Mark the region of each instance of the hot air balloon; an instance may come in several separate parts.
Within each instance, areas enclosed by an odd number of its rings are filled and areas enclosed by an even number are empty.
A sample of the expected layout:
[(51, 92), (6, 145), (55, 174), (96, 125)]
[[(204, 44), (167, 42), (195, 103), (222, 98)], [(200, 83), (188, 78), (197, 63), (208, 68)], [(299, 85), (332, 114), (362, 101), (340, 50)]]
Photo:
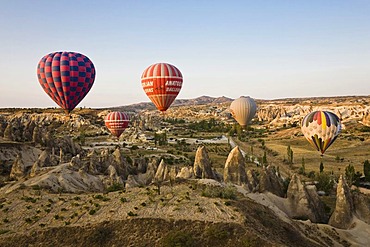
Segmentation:
[(112, 134), (118, 138), (128, 126), (129, 124), (129, 117), (126, 113), (122, 112), (110, 112), (104, 119), (106, 127), (109, 129)]
[(53, 100), (69, 114), (87, 94), (93, 85), (95, 78), (95, 69), (93, 64), (90, 59), (83, 55), (75, 52), (54, 52), (43, 57), (38, 64), (37, 73), (39, 82), (44, 90), (51, 98)]
[(305, 137), (311, 144), (314, 147), (323, 154), (336, 139), (341, 131), (341, 126), (340, 119), (334, 113), (326, 111), (314, 111), (305, 116), (302, 122), (301, 128), (303, 133)]
[(231, 103), (230, 108), (231, 113), (234, 118), (241, 126), (241, 127), (245, 129), (248, 124), (254, 116), (256, 112), (257, 108), (257, 106), (254, 100), (248, 96), (249, 97), (241, 96), (240, 98), (236, 99)]
[(183, 81), (182, 75), (179, 69), (174, 66), (170, 64), (164, 63), (157, 63), (152, 65), (145, 69), (141, 77), (141, 83), (144, 90), (146, 94), (158, 109), (163, 112), (167, 110), (173, 102), (179, 93), (181, 89)]

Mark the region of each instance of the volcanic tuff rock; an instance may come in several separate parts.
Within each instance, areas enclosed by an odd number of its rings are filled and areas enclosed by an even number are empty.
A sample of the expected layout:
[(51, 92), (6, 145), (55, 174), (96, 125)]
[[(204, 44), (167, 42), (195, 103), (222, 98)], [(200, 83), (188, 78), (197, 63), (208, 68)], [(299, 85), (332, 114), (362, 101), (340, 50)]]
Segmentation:
[(149, 162), (147, 166), (146, 172), (145, 175), (145, 185), (149, 185), (151, 183), (155, 176), (158, 166), (159, 160), (156, 158), (152, 158)]
[(49, 151), (48, 150), (44, 150), (40, 155), (33, 165), (31, 169), (30, 176), (31, 177), (33, 177), (37, 175), (43, 166), (44, 167), (53, 166), (57, 165), (57, 161), (55, 157), (51, 159), (51, 155)]
[(99, 173), (98, 172), (101, 170), (101, 166), (97, 154), (93, 148), (87, 155), (87, 159), (89, 160), (89, 173), (94, 175)]
[(6, 193), (9, 193), (17, 189), (22, 185), (29, 187), (38, 186), (36, 187), (47, 189), (54, 192), (58, 192), (62, 191), (70, 193), (93, 192), (103, 192), (105, 188), (103, 182), (99, 177), (91, 175), (81, 170), (77, 170), (73, 167), (71, 167), (69, 163), (65, 163), (57, 166), (46, 169), (43, 173), (29, 179), (25, 181), (21, 184), (20, 182), (16, 183), (9, 184), (0, 189)]
[(303, 219), (307, 218), (311, 220), (311, 222), (320, 223), (326, 223), (328, 219), (325, 213), (324, 205), (320, 200), (318, 195), (316, 191), (316, 186), (307, 187), (302, 183), (297, 175), (294, 173), (289, 184), (287, 194), (287, 199), (289, 203), (290, 207), (290, 217), (295, 218)]
[(362, 121), (362, 123), (365, 125), (370, 127), (370, 112), (368, 112), (363, 116)]
[(109, 185), (118, 184), (123, 184), (123, 180), (122, 179), (118, 174), (116, 168), (112, 165), (110, 165), (107, 170), (108, 170), (110, 181)]
[(254, 193), (257, 189), (258, 183), (259, 183), (258, 178), (256, 174), (253, 170), (247, 170), (247, 179), (250, 185), (252, 193), (253, 191)]
[(117, 147), (114, 151), (112, 155), (113, 156), (113, 160), (111, 164), (112, 165), (114, 166), (117, 171), (118, 175), (122, 177), (123, 179), (127, 178), (128, 174), (127, 169), (127, 165), (125, 160), (121, 153), (121, 151), (119, 147)]
[(206, 148), (205, 146), (199, 146), (196, 152), (194, 163), (194, 167), (193, 171), (196, 178), (201, 178), (214, 179), (215, 177), (214, 173), (212, 169), (212, 165)]
[(158, 167), (155, 175), (153, 179), (153, 183), (157, 183), (155, 184), (161, 183), (166, 180), (168, 179), (169, 175), (169, 171), (167, 165), (165, 164), (163, 159), (162, 159)]
[(353, 194), (353, 201), (355, 209), (355, 215), (360, 219), (368, 224), (370, 224), (370, 198), (367, 196), (361, 193), (356, 192), (354, 193)]
[(264, 167), (263, 166), (263, 170), (261, 172), (259, 182), (259, 192), (263, 192), (268, 191), (280, 197), (284, 197), (283, 184), (283, 182), (281, 178), (277, 173), (274, 166), (270, 166)]
[(238, 146), (234, 147), (229, 154), (225, 164), (224, 171), (224, 182), (227, 183), (233, 183), (239, 185), (244, 185), (248, 183), (247, 177), (245, 169), (245, 160)]
[(194, 174), (193, 167), (188, 167), (189, 166), (185, 167), (182, 167), (180, 171), (177, 175), (176, 178), (189, 179), (194, 178)]
[(24, 163), (22, 159), (22, 157), (21, 153), (18, 153), (17, 157), (13, 164), (10, 174), (10, 178), (16, 180), (18, 180), (26, 176), (27, 168)]
[(353, 218), (354, 207), (353, 204), (352, 196), (350, 190), (344, 177), (341, 175), (338, 182), (337, 189), (336, 200), (336, 204), (335, 209), (329, 220), (329, 225), (333, 226), (337, 228), (345, 229), (349, 229), (351, 226)]

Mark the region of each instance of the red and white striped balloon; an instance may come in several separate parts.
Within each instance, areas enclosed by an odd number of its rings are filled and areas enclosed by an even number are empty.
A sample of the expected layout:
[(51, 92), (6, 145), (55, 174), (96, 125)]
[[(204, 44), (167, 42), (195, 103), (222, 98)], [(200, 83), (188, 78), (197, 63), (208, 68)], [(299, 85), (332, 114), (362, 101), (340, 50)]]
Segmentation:
[(159, 110), (163, 112), (167, 110), (173, 102), (179, 93), (181, 89), (183, 81), (182, 75), (179, 69), (174, 66), (170, 64), (164, 63), (157, 63), (152, 65), (145, 69), (141, 77), (141, 81), (144, 91), (149, 98)]
[(128, 126), (129, 124), (129, 117), (126, 113), (122, 112), (110, 112), (104, 119), (106, 127), (109, 129), (112, 134), (118, 138)]

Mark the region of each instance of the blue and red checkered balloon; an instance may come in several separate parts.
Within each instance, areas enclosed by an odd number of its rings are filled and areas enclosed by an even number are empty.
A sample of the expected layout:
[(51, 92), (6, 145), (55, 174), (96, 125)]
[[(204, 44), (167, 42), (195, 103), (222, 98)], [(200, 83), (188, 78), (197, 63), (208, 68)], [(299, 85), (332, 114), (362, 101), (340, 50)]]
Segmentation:
[(89, 58), (81, 54), (74, 52), (54, 52), (43, 57), (38, 64), (37, 71), (38, 79), (43, 89), (57, 104), (69, 113), (74, 109), (87, 94), (90, 90), (95, 80), (95, 69), (93, 64)]

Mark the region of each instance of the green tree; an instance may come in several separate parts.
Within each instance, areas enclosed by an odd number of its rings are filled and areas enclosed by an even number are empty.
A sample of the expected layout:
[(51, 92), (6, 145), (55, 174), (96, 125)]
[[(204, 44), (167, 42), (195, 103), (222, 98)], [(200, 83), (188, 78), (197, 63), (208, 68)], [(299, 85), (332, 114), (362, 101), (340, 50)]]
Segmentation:
[(301, 174), (305, 175), (306, 174), (305, 171), (305, 161), (304, 157), (302, 157), (301, 166), (299, 169), (298, 173)]
[(154, 139), (155, 145), (163, 146), (168, 144), (166, 132), (162, 132), (164, 133), (155, 133), (154, 135)]
[(262, 161), (263, 165), (266, 165), (267, 163), (267, 155), (265, 150), (264, 152), (264, 156), (263, 154)]
[(293, 154), (294, 156), (293, 151), (290, 146), (291, 145), (288, 145), (287, 150), (287, 158), (288, 156), (287, 160), (288, 164), (292, 165), (293, 163)]
[(366, 181), (370, 181), (370, 164), (369, 160), (365, 160), (364, 163), (363, 170)]
[(354, 183), (355, 179), (355, 169), (353, 165), (349, 164), (345, 169), (345, 177), (348, 185), (350, 186)]
[(317, 182), (318, 182), (316, 186), (318, 191), (323, 191), (327, 194), (331, 194), (329, 193), (333, 190), (334, 182), (329, 175), (329, 174), (322, 172), (316, 174), (316, 178)]
[(320, 163), (320, 168), (319, 166), (320, 172), (321, 173), (323, 173), (324, 167), (324, 165), (322, 161)]

